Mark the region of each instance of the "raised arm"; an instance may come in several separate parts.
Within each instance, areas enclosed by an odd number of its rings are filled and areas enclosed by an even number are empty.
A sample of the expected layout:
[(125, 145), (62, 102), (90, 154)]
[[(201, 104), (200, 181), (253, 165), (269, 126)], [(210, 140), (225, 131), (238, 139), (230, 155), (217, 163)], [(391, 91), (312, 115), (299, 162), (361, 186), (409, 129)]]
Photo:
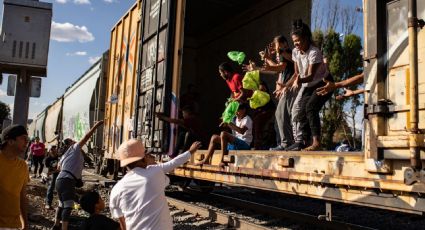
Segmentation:
[(80, 140), (78, 144), (81, 147), (79, 148), (83, 147), (93, 134), (99, 126), (103, 124), (103, 121), (100, 121), (96, 122), (94, 126), (88, 131), (84, 137)]
[(201, 142), (194, 142), (191, 146), (189, 150), (184, 153), (179, 155), (173, 159), (165, 163), (159, 164), (152, 167), (161, 167), (165, 173), (167, 173), (180, 166), (187, 162), (190, 159), (191, 155), (195, 153), (201, 146)]
[(171, 123), (172, 123), (176, 124), (180, 126), (184, 126), (184, 121), (181, 119), (175, 119), (168, 117), (161, 113), (156, 113), (155, 115), (161, 120)]

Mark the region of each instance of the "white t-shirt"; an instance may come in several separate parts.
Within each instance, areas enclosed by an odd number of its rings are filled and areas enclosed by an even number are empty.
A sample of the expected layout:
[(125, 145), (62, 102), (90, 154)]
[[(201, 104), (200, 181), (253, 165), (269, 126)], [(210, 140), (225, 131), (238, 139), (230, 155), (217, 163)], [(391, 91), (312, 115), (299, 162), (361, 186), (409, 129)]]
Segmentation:
[(323, 79), (328, 73), (326, 66), (323, 62), (323, 57), (322, 53), (317, 47), (310, 45), (309, 49), (303, 54), (301, 52), (298, 48), (294, 48), (292, 52), (292, 60), (297, 64), (299, 72), (301, 78), (305, 78), (308, 73), (308, 69), (309, 65), (315, 64), (317, 63), (321, 63), (314, 76), (312, 81), (307, 83), (303, 83), (304, 88), (305, 87), (310, 87), (323, 80)]
[(242, 134), (233, 130), (232, 131), (233, 135), (240, 139), (244, 141), (249, 145), (251, 144), (253, 137), (252, 133), (253, 123), (251, 119), (247, 114), (244, 118), (240, 119), (240, 120), (236, 117), (234, 122), (236, 126), (241, 128), (245, 126), (247, 129), (244, 134)]
[(165, 163), (161, 164), (151, 165), (146, 168), (135, 168), (127, 173), (112, 189), (110, 197), (110, 207), (111, 213), (114, 218), (125, 217), (126, 229), (149, 230), (171, 230), (173, 226), (167, 202), (165, 196), (164, 189), (169, 183), (169, 179), (165, 174), (188, 161), (192, 155), (188, 151)]

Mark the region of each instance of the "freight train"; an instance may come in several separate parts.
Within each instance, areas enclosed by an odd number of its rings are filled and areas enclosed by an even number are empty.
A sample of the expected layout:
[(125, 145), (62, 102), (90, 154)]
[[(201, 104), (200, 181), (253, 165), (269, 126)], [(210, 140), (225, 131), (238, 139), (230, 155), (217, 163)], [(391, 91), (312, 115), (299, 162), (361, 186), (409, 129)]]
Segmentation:
[[(171, 175), (175, 177), (260, 189), (326, 200), (419, 214), (425, 212), (425, 172), (422, 165), (424, 160), (425, 98), (425, 32), (419, 29), (424, 23), (416, 18), (425, 18), (425, 2), (412, 0), (363, 0), (364, 32), (364, 61), (365, 81), (364, 124), (364, 151), (358, 152), (338, 153), (334, 152), (232, 151), (224, 159), (229, 166), (219, 167), (220, 160), (214, 156), (210, 165), (198, 166), (194, 164), (203, 158), (205, 151), (198, 151), (188, 164), (173, 171)], [(105, 93), (89, 99), (100, 108), (103, 101), (104, 115), (103, 140), (92, 146), (102, 147), (96, 154), (99, 158), (98, 163), (104, 174), (118, 175), (119, 167), (116, 151), (120, 143), (131, 138), (142, 138), (148, 150), (161, 156), (170, 152), (175, 144), (177, 127), (158, 120), (155, 116), (156, 112), (164, 113), (174, 118), (178, 117), (179, 102), (188, 84), (195, 84), (199, 91), (199, 111), (208, 133), (214, 133), (227, 93), (225, 86), (218, 76), (217, 67), (224, 59), (229, 50), (243, 50), (249, 56), (253, 57), (278, 33), (289, 34), (291, 20), (300, 18), (305, 22), (310, 22), (311, 0), (176, 0), (138, 0), (112, 29), (109, 54), (98, 64), (105, 68)], [(82, 118), (76, 110), (68, 110), (66, 97), (79, 87), (76, 82), (62, 97), (38, 116), (33, 126), (34, 132), (43, 133), (42, 129), (61, 130), (66, 135), (78, 135), (77, 127)], [(38, 121), (50, 119), (49, 113), (55, 114), (56, 103), (62, 103), (62, 126), (55, 122), (40, 126)], [(95, 108), (87, 105), (83, 127), (89, 127)], [(274, 77), (263, 77), (273, 81)], [(417, 17), (409, 12), (417, 12)]]

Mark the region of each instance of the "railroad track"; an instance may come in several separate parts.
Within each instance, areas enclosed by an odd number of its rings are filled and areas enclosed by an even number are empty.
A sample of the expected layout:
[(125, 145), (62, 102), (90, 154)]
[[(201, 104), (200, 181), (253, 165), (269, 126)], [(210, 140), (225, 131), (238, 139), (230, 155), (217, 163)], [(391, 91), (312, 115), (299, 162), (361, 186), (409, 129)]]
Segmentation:
[[(336, 220), (326, 222), (326, 218), (322, 218), (309, 214), (294, 211), (271, 206), (214, 193), (206, 194), (202, 194), (196, 191), (190, 190), (184, 190), (184, 192), (173, 192), (167, 194), (170, 205), (176, 206), (177, 208), (185, 210), (191, 213), (210, 218), (220, 224), (227, 225), (232, 228), (241, 229), (271, 229), (280, 227), (283, 222), (286, 226), (296, 226), (293, 228), (335, 229), (374, 229), (368, 227), (357, 225)], [(226, 204), (224, 210), (242, 210), (242, 214), (228, 213), (229, 212), (216, 210), (223, 208), (208, 207), (212, 202), (216, 204)], [(250, 215), (257, 219), (262, 219), (261, 224), (255, 223), (259, 221), (251, 221)], [(206, 197), (211, 202), (205, 202), (209, 205), (199, 205)], [(245, 219), (250, 219), (249, 221)]]
[(239, 229), (262, 230), (266, 230), (271, 229), (248, 221), (247, 221), (229, 214), (221, 213), (219, 211), (212, 209), (198, 206), (194, 204), (173, 198), (167, 197), (169, 205), (174, 207), (180, 210), (183, 210), (193, 214), (194, 215), (209, 218), (212, 222), (232, 228)]

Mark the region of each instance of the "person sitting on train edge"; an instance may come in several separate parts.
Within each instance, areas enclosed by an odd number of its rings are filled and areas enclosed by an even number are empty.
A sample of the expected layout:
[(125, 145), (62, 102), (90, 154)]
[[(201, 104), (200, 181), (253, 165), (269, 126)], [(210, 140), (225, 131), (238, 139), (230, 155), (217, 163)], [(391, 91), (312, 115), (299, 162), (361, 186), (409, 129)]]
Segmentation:
[(247, 101), (246, 100), (250, 95), (249, 91), (245, 89), (243, 89), (243, 83), (242, 85), (243, 76), (235, 72), (235, 71), (231, 65), (230, 63), (224, 62), (219, 65), (218, 70), (219, 68), (219, 73), (221, 78), (226, 81), (226, 83), (231, 91), (231, 98), (236, 101), (243, 102)]
[[(220, 135), (213, 135), (211, 138), (207, 153), (204, 159), (195, 165), (201, 165), (205, 163), (211, 163), (210, 161), (215, 150), (215, 146), (220, 144), (222, 149), (221, 156), (221, 161), (222, 163), (223, 156), (228, 154), (228, 150), (250, 150), (250, 145), (252, 141), (253, 137), (252, 132), (253, 127), (253, 123), (251, 119), (247, 114), (247, 104), (240, 104), (233, 123), (221, 123), (220, 127), (226, 128), (225, 127), (232, 129), (232, 134), (225, 131), (222, 131)], [(225, 164), (220, 163), (221, 166)]]
[(168, 117), (161, 113), (156, 113), (156, 116), (161, 120), (179, 125), (181, 128), (178, 135), (176, 148), (174, 149), (173, 154), (169, 157), (173, 158), (183, 152), (188, 150), (191, 144), (196, 141), (200, 141), (201, 143), (205, 143), (205, 134), (202, 128), (201, 120), (197, 114), (196, 114), (191, 106), (188, 105), (182, 108), (183, 119), (175, 119)]
[(27, 185), (29, 178), (29, 171), (25, 161), (19, 157), (23, 154), (29, 142), (27, 131), (25, 127), (21, 125), (12, 125), (2, 130), (0, 141), (0, 202), (1, 206), (0, 211), (0, 229), (29, 229), (28, 223), (27, 212), (28, 204), (26, 195)]
[(113, 220), (100, 213), (105, 209), (105, 205), (104, 201), (98, 192), (94, 191), (85, 193), (80, 199), (81, 208), (85, 211), (91, 215), (85, 220), (83, 230), (117, 230), (121, 229), (120, 224)]
[(187, 162), (191, 157), (201, 146), (200, 142), (193, 143), (188, 151), (165, 163), (155, 164), (155, 160), (153, 156), (145, 153), (145, 149), (142, 140), (131, 139), (121, 144), (118, 149), (118, 153), (121, 167), (127, 167), (128, 170), (126, 174), (113, 188), (110, 195), (110, 210), (113, 218), (118, 218), (122, 229), (152, 229), (171, 230), (173, 225), (167, 201), (165, 197), (165, 189), (169, 183), (169, 179), (166, 174)]
[(56, 188), (59, 199), (59, 206), (56, 212), (56, 217), (53, 229), (60, 229), (60, 221), (62, 221), (62, 230), (67, 230), (71, 211), (74, 205), (74, 201), (76, 194), (75, 187), (76, 189), (77, 180), (82, 180), (82, 173), (84, 165), (84, 157), (81, 149), (86, 143), (90, 138), (99, 126), (103, 124), (103, 121), (98, 121), (85, 135), (78, 143), (70, 139), (63, 140), (64, 142), (69, 144), (70, 146), (61, 158), (58, 165), (58, 168), (60, 171), (56, 181)]

